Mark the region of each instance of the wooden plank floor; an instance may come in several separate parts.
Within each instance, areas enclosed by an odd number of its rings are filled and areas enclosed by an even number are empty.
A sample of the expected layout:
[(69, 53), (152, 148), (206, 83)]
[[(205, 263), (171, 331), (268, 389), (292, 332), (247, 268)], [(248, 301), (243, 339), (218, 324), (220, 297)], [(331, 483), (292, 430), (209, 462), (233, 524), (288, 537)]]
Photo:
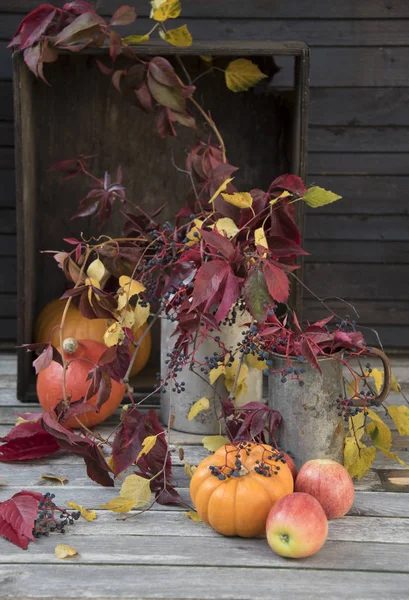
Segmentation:
[[(0, 476), (8, 480), (6, 485), (0, 485), (0, 502), (22, 489), (53, 491), (59, 504), (65, 507), (70, 500), (97, 510), (97, 519), (90, 523), (81, 519), (68, 529), (66, 535), (54, 534), (29, 545), (27, 552), (0, 538), (0, 598), (17, 599), (39, 598), (62, 599), (120, 599), (125, 598), (154, 599), (262, 600), (275, 597), (281, 599), (303, 598), (408, 599), (409, 593), (409, 472), (394, 463), (381, 458), (356, 486), (355, 504), (346, 518), (329, 522), (329, 537), (321, 551), (310, 559), (296, 560), (283, 559), (272, 552), (264, 539), (224, 538), (204, 525), (192, 522), (180, 508), (155, 506), (151, 511), (127, 520), (99, 507), (117, 493), (116, 489), (100, 487), (87, 478), (82, 460), (76, 456), (60, 454), (54, 458), (16, 464), (0, 464)], [(34, 404), (25, 405), (15, 400), (16, 368), (14, 357), (0, 357), (0, 438), (14, 425), (17, 412), (39, 410)], [(169, 442), (183, 445), (187, 461), (196, 463), (208, 453), (202, 447), (200, 437), (175, 432)], [(182, 497), (189, 502), (189, 482), (178, 456), (173, 456), (175, 479)], [(54, 549), (59, 542), (75, 546), (79, 555), (63, 561), (55, 558)], [(394, 445), (402, 459), (409, 463), (408, 440), (394, 434)], [(65, 486), (41, 480), (41, 474), (51, 472), (69, 478)]]

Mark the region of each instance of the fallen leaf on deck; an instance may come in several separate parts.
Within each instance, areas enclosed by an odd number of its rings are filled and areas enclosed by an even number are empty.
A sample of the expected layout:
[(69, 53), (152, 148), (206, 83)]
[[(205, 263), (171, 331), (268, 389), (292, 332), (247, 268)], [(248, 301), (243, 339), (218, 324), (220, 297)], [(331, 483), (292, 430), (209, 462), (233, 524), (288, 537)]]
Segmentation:
[(75, 510), (80, 512), (82, 517), (88, 521), (90, 522), (96, 519), (97, 518), (97, 514), (95, 510), (91, 510), (87, 509), (80, 505), (74, 502), (70, 501), (67, 504), (67, 506)]
[(193, 521), (198, 523), (202, 521), (196, 511), (190, 510), (183, 514), (188, 517)]
[(60, 559), (64, 559), (65, 558), (74, 556), (78, 554), (77, 550), (70, 546), (66, 545), (57, 545), (55, 549), (55, 556)]
[(41, 474), (41, 479), (49, 480), (53, 481), (57, 481), (63, 485), (66, 483), (68, 483), (68, 479), (65, 477), (50, 473), (44, 473), (46, 474)]

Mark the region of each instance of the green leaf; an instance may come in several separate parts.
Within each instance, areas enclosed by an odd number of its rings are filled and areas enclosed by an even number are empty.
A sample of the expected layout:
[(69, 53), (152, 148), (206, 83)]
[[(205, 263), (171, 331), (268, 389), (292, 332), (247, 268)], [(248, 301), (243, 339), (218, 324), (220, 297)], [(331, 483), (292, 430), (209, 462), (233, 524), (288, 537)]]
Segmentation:
[(341, 198), (342, 197), (332, 192), (318, 186), (314, 186), (309, 188), (302, 198), (310, 207), (315, 208), (323, 206), (331, 203)]
[(254, 318), (259, 322), (263, 321), (266, 310), (266, 306), (275, 303), (269, 293), (265, 278), (263, 272), (256, 267), (250, 274), (245, 281), (243, 291), (246, 304), (249, 311)]
[(251, 87), (255, 86), (260, 80), (267, 77), (266, 75), (261, 72), (258, 66), (249, 60), (240, 58), (230, 62), (225, 72), (225, 78), (227, 87), (232, 91), (235, 92), (245, 91)]
[(387, 409), (390, 416), (394, 422), (400, 435), (409, 435), (409, 407), (405, 406), (390, 405)]
[(220, 448), (225, 445), (230, 443), (230, 442), (226, 437), (219, 435), (216, 435), (212, 436), (208, 436), (204, 437), (202, 441), (203, 445), (206, 449), (210, 451), (215, 452)]

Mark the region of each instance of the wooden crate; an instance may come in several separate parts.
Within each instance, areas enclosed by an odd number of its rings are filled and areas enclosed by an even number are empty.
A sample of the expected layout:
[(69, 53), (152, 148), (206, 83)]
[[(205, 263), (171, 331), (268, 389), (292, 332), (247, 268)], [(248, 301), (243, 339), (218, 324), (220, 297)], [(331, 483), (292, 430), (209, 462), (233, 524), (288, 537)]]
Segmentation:
[[(47, 170), (56, 162), (82, 154), (96, 155), (92, 162), (92, 171), (101, 176), (105, 170), (114, 174), (117, 166), (121, 164), (128, 197), (150, 210), (168, 202), (164, 217), (171, 218), (185, 200), (189, 182), (172, 165), (171, 155), (177, 165), (184, 166), (186, 149), (194, 140), (194, 131), (179, 128), (178, 138), (161, 139), (157, 136), (154, 116), (144, 113), (115, 90), (108, 78), (100, 73), (94, 57), (107, 51), (94, 49), (76, 54), (65, 53), (45, 71), (51, 88), (32, 76), (18, 51), (14, 56), (14, 82), (16, 129), (17, 226), (18, 246), (18, 344), (30, 343), (36, 315), (47, 302), (61, 295), (65, 288), (65, 281), (52, 258), (40, 251), (63, 249), (63, 237), (78, 236), (81, 231), (87, 237), (98, 232), (95, 225), (90, 219), (71, 220), (79, 201), (86, 193), (86, 182), (76, 178), (64, 182), (59, 174)], [(202, 85), (204, 78), (198, 81), (199, 97), (218, 125), (226, 142), (229, 163), (240, 167), (235, 182), (241, 189), (266, 188), (278, 174), (292, 172), (306, 178), (308, 83), (309, 50), (303, 42), (218, 42), (196, 43), (188, 48), (176, 48), (160, 43), (152, 43), (134, 48), (141, 56), (164, 55), (178, 67), (179, 54), (194, 77), (204, 69), (200, 55), (209, 55), (227, 60), (239, 57), (249, 57), (258, 63), (270, 78), (249, 92), (235, 94), (227, 90), (222, 73), (218, 73)], [(30, 355), (19, 348), (17, 396), (21, 400), (35, 399), (35, 382)], [(294, 87), (280, 91), (274, 86), (275, 56), (293, 56)], [(119, 235), (123, 218), (118, 211), (106, 233)], [(159, 337), (156, 333), (150, 366), (157, 371)], [(301, 290), (295, 290), (293, 305), (301, 307)], [(298, 202), (298, 223), (302, 230), (302, 208)]]

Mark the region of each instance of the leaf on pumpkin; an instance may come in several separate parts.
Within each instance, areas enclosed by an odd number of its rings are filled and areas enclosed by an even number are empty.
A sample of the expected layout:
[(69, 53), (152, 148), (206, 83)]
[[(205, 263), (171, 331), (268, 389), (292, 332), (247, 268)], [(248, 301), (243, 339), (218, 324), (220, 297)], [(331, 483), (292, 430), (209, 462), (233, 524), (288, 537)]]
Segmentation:
[(210, 407), (210, 402), (208, 398), (204, 397), (202, 397), (202, 398), (195, 402), (191, 407), (188, 414), (188, 420), (191, 421), (201, 412), (209, 409)]
[(409, 435), (409, 407), (405, 406), (390, 405), (387, 409), (389, 414), (397, 428), (400, 435)]
[(216, 221), (213, 227), (215, 227), (219, 233), (226, 236), (230, 239), (234, 237), (239, 231), (239, 229), (235, 223), (231, 218), (227, 217), (222, 217)]
[(203, 447), (212, 452), (216, 452), (220, 448), (225, 445), (231, 443), (226, 437), (219, 435), (215, 435), (211, 436), (205, 436), (202, 440)]
[(177, 28), (163, 32), (161, 29), (159, 32), (160, 37), (172, 45), (178, 47), (187, 47), (191, 46), (193, 41), (191, 35), (186, 24)]
[(197, 468), (197, 466), (193, 465), (187, 461), (185, 461), (184, 464), (184, 471), (187, 476), (191, 479), (193, 476)]
[(337, 200), (343, 197), (332, 192), (318, 186), (313, 186), (306, 191), (302, 198), (310, 207), (315, 208), (323, 206), (332, 203)]
[(197, 512), (193, 510), (191, 510), (184, 513), (184, 514), (193, 521), (197, 523), (203, 522), (202, 521)]
[(78, 554), (77, 550), (70, 546), (61, 544), (56, 546), (55, 550), (55, 554), (56, 558), (63, 559), (74, 556)]
[(365, 446), (362, 442), (358, 442), (359, 448), (354, 438), (349, 437), (345, 439), (344, 458), (344, 465), (351, 477), (356, 477), (359, 481), (362, 477), (371, 467), (376, 455), (376, 449), (374, 446), (370, 447)]
[(110, 347), (121, 344), (125, 338), (125, 334), (121, 325), (119, 322), (116, 321), (109, 326), (104, 335), (104, 342), (106, 346)]
[(174, 19), (180, 16), (182, 8), (180, 0), (153, 0), (151, 3), (152, 8), (151, 12), (150, 17), (159, 22), (163, 22), (170, 18)]
[(83, 507), (83, 506), (71, 501), (70, 500), (67, 504), (68, 507), (80, 512), (82, 517), (88, 521), (89, 522), (91, 522), (97, 518), (97, 514), (95, 510), (90, 510)]
[(225, 71), (225, 77), (227, 88), (234, 92), (245, 91), (251, 87), (255, 86), (262, 79), (268, 77), (262, 73), (258, 66), (248, 59), (239, 58), (230, 62)]
[(226, 190), (226, 189), (228, 185), (234, 178), (227, 178), (217, 189), (210, 199), (209, 202), (210, 203), (214, 202), (214, 201), (219, 195), (221, 193)]
[(138, 455), (136, 459), (137, 462), (141, 456), (148, 454), (152, 449), (155, 445), (157, 440), (157, 435), (153, 435), (151, 436), (147, 436), (142, 442), (142, 448)]
[(228, 203), (233, 205), (241, 209), (248, 208), (252, 207), (253, 199), (250, 193), (246, 192), (236, 192), (232, 194), (222, 193), (223, 199)]
[(95, 259), (88, 267), (87, 269), (87, 273), (88, 277), (92, 280), (90, 281), (95, 280), (99, 283), (101, 282), (105, 274), (105, 267), (101, 260), (99, 259)]
[(68, 479), (65, 477), (50, 473), (44, 473), (46, 474), (41, 474), (41, 479), (56, 481), (62, 484), (63, 485), (66, 483), (68, 483)]
[(147, 34), (142, 34), (144, 35), (131, 35), (124, 38), (122, 40), (124, 44), (133, 45), (137, 45), (146, 41), (149, 41), (151, 35)]

